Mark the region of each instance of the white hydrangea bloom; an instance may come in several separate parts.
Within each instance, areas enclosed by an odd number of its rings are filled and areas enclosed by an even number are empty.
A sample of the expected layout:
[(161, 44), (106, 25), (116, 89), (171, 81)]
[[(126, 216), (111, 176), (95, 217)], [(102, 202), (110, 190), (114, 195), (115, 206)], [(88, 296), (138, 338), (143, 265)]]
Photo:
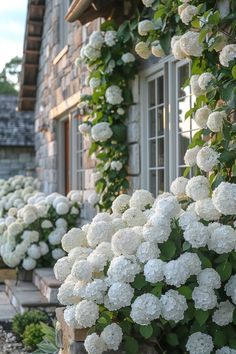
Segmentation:
[(122, 216), (122, 220), (129, 226), (127, 227), (142, 226), (147, 222), (145, 221), (147, 221), (145, 216), (140, 209), (139, 209), (135, 207), (131, 207), (124, 212)]
[[(84, 298), (86, 297), (86, 289), (88, 284), (86, 283), (88, 282), (80, 281), (76, 281), (78, 282), (74, 283), (73, 291), (73, 295), (74, 297), (78, 297), (79, 301)], [(68, 278), (72, 277), (70, 276), (69, 276), (66, 281), (68, 281)], [(73, 281), (73, 276), (72, 279)]]
[(95, 333), (91, 333), (93, 334), (88, 335), (85, 340), (84, 342), (84, 346), (88, 354), (100, 354), (104, 353), (107, 349), (107, 347), (103, 339)]
[(53, 250), (52, 253), (52, 258), (55, 260), (57, 260), (65, 256), (65, 252), (60, 248), (57, 248)]
[(197, 214), (200, 218), (205, 220), (208, 221), (212, 221), (219, 220), (219, 219), (221, 215), (215, 207), (213, 203), (211, 198), (205, 198), (207, 199), (200, 200), (196, 202), (195, 206), (195, 210)]
[(228, 301), (221, 302), (219, 303), (217, 307), (218, 307), (215, 311), (212, 317), (212, 321), (218, 325), (221, 326), (226, 326), (230, 323), (233, 322), (233, 316), (235, 308), (235, 306), (230, 303), (230, 301), (226, 300)]
[(197, 276), (197, 280), (199, 285), (209, 287), (213, 289), (219, 289), (221, 286), (221, 279), (219, 274), (212, 268), (204, 268)]
[(118, 310), (124, 307), (130, 306), (131, 305), (131, 301), (134, 295), (134, 290), (130, 285), (130, 284), (119, 282), (112, 284), (108, 291), (108, 298), (110, 303), (114, 309)]
[(212, 250), (219, 254), (229, 253), (229, 252), (233, 251), (236, 247), (236, 232), (231, 226), (227, 225), (221, 225), (218, 227), (213, 231), (212, 230), (208, 244), (209, 251), (210, 250)]
[(105, 327), (101, 334), (101, 337), (106, 344), (106, 345), (109, 350), (113, 350), (116, 351), (118, 350), (121, 343), (122, 342), (123, 334), (121, 327), (115, 323), (113, 323)]
[(81, 124), (80, 124), (78, 128), (80, 133), (83, 135), (88, 134), (91, 132), (91, 125), (87, 123), (83, 123)]
[(69, 211), (69, 205), (66, 203), (58, 203), (56, 206), (56, 211), (58, 215), (64, 215), (68, 213)]
[(43, 255), (43, 256), (47, 254), (49, 252), (49, 248), (46, 242), (42, 241), (40, 242), (39, 243), (39, 244), (41, 255)]
[(143, 237), (145, 241), (155, 242), (158, 243), (162, 243), (168, 240), (169, 237), (171, 232), (170, 220), (164, 216), (156, 213), (151, 216), (151, 217), (149, 221), (144, 225), (143, 232)]
[(41, 223), (41, 227), (46, 229), (54, 227), (53, 226), (53, 225), (51, 221), (49, 220), (45, 220)]
[(151, 242), (146, 241), (146, 242), (141, 243), (137, 250), (136, 256), (141, 263), (145, 263), (152, 259), (158, 258), (160, 254), (160, 250), (156, 244)]
[(186, 194), (195, 201), (203, 199), (206, 199), (209, 195), (210, 185), (209, 181), (206, 177), (202, 176), (195, 176), (189, 180), (187, 185), (186, 188)]
[(75, 282), (71, 280), (69, 280), (62, 284), (58, 290), (58, 292), (57, 297), (59, 302), (63, 305), (72, 305), (78, 303), (78, 302), (80, 299), (76, 296), (74, 296), (73, 292), (75, 284)]
[(226, 284), (224, 289), (227, 295), (227, 296), (231, 297), (232, 300), (235, 305), (236, 305), (236, 275), (232, 275)]
[(111, 215), (110, 214), (106, 212), (101, 212), (103, 213), (99, 213), (96, 215), (95, 216), (92, 221), (94, 223), (101, 221), (110, 222), (112, 221)]
[(152, 54), (156, 57), (160, 58), (166, 55), (165, 54), (165, 53), (159, 41), (154, 41), (153, 43), (152, 41), (151, 50)]
[(198, 11), (197, 7), (196, 7), (192, 5), (188, 5), (181, 11), (180, 16), (182, 22), (187, 25), (192, 21), (193, 17), (197, 15)]
[(188, 307), (187, 302), (184, 296), (180, 294), (176, 291), (171, 289), (172, 290), (167, 291), (164, 295), (162, 295), (160, 299), (162, 307), (162, 311), (161, 314), (164, 319), (168, 321), (173, 321), (177, 323), (177, 322), (181, 321), (184, 317), (184, 313), (187, 309)]
[(230, 44), (225, 46), (220, 53), (219, 58), (221, 65), (226, 66), (224, 67), (229, 67), (231, 61), (233, 61), (236, 57), (236, 44)]
[(197, 222), (192, 222), (185, 230), (183, 236), (185, 240), (189, 242), (192, 246), (193, 248), (197, 248), (204, 247), (206, 246), (209, 240), (210, 235), (207, 227), (202, 224), (203, 223)]
[(199, 86), (201, 90), (206, 91), (208, 88), (209, 90), (210, 82), (215, 78), (212, 73), (206, 72), (204, 73), (203, 73), (199, 76), (198, 81)]
[(100, 86), (101, 82), (99, 78), (96, 78), (94, 77), (89, 80), (89, 85), (92, 90), (93, 90)]
[(88, 197), (88, 203), (92, 205), (93, 206), (94, 206), (98, 203), (100, 199), (99, 195), (95, 192), (91, 193)]
[(181, 207), (176, 198), (177, 197), (171, 196), (170, 197), (164, 198), (157, 201), (155, 209), (157, 213), (159, 213), (164, 216), (170, 218), (170, 219), (175, 217), (180, 213), (181, 209)]
[(195, 332), (197, 333), (192, 334), (188, 339), (186, 346), (187, 351), (191, 354), (210, 354), (212, 351), (214, 347), (212, 337), (206, 334), (199, 332)]
[(236, 354), (236, 350), (230, 348), (225, 346), (225, 347), (220, 348), (222, 349), (217, 349), (216, 352), (216, 354)]
[(165, 262), (159, 259), (151, 259), (145, 264), (144, 269), (145, 280), (151, 283), (156, 283), (162, 281), (164, 277), (164, 268)]
[(37, 265), (36, 260), (30, 257), (26, 257), (28, 258), (24, 258), (22, 263), (22, 267), (26, 270), (28, 271), (33, 270), (36, 266)]
[(40, 246), (36, 245), (37, 244), (33, 244), (28, 248), (27, 252), (29, 256), (30, 257), (37, 260), (38, 259), (41, 257), (41, 251)]
[(131, 53), (124, 53), (121, 58), (122, 61), (127, 64), (131, 63), (135, 61), (135, 58), (133, 54)]
[(143, 3), (145, 7), (152, 7), (152, 5), (154, 2), (154, 0), (142, 0), (142, 4)]
[(120, 171), (122, 169), (123, 165), (120, 161), (112, 161), (111, 164), (111, 169), (113, 170)]
[(190, 224), (194, 222), (197, 222), (199, 219), (198, 215), (195, 212), (187, 211), (180, 215), (179, 219), (179, 224), (182, 229), (185, 230), (189, 225)]
[(174, 55), (175, 59), (180, 60), (186, 58), (186, 53), (182, 50), (181, 45), (181, 40), (180, 42), (181, 36), (174, 36), (172, 39), (171, 43), (172, 53)]
[(112, 137), (113, 133), (110, 127), (109, 123), (105, 122), (100, 122), (102, 123), (98, 123), (92, 127), (91, 132), (92, 139), (95, 141), (99, 141), (102, 142), (106, 141)]
[(138, 23), (138, 32), (140, 36), (144, 36), (148, 35), (149, 32), (154, 30), (154, 23), (152, 21), (148, 20), (144, 20)]
[(202, 56), (203, 47), (201, 43), (199, 41), (199, 34), (198, 32), (188, 31), (181, 37), (180, 42), (181, 48), (184, 53), (188, 56), (191, 56), (198, 57)]
[(65, 310), (64, 311), (64, 319), (68, 326), (74, 328), (80, 328), (77, 321), (76, 322), (75, 315), (76, 305), (70, 305), (72, 306), (67, 306)]
[(75, 262), (72, 267), (71, 274), (74, 278), (79, 279), (77, 280), (85, 281), (89, 282), (91, 280), (93, 269), (91, 265), (88, 261), (84, 260), (80, 260)]
[(194, 119), (196, 123), (199, 127), (200, 128), (204, 129), (207, 128), (207, 123), (209, 115), (213, 112), (206, 106), (203, 106), (197, 110), (195, 114)]
[(108, 87), (105, 93), (105, 95), (107, 103), (111, 104), (112, 105), (118, 105), (122, 103), (124, 99), (123, 99), (122, 95), (122, 91), (120, 87), (116, 85), (111, 85), (113, 86)]
[(94, 247), (98, 245), (102, 242), (110, 242), (114, 231), (112, 224), (110, 222), (100, 221), (99, 222), (93, 223), (90, 225), (87, 233), (87, 239), (89, 246)]
[(132, 303), (131, 307), (131, 311), (130, 315), (133, 321), (138, 324), (143, 325), (148, 325), (152, 322), (151, 321), (155, 320), (159, 318), (161, 314), (161, 303), (159, 299), (155, 296), (151, 294), (146, 293), (136, 298), (134, 302)]
[(143, 211), (148, 208), (150, 208), (153, 204), (154, 203), (154, 199), (151, 193), (148, 191), (141, 189), (140, 190), (136, 190), (131, 197), (129, 203), (130, 207), (138, 208), (139, 209)]
[(192, 167), (196, 165), (196, 161), (197, 155), (201, 148), (200, 146), (196, 146), (193, 148), (187, 149), (186, 154), (185, 152), (184, 160), (186, 165)]
[(136, 44), (135, 48), (135, 52), (143, 59), (148, 59), (151, 55), (151, 51), (147, 42), (140, 41), (140, 42)]
[(184, 284), (190, 275), (188, 267), (185, 263), (177, 259), (178, 260), (173, 260), (165, 264), (164, 268), (164, 272), (165, 280), (168, 285), (172, 285), (178, 287), (179, 287)]
[(108, 47), (113, 47), (117, 42), (118, 41), (117, 36), (117, 32), (112, 30), (105, 32), (105, 42)]
[(221, 182), (219, 186), (213, 191), (212, 200), (214, 205), (218, 211), (224, 215), (235, 215), (236, 213), (236, 184), (233, 184), (225, 182)]
[(134, 281), (135, 277), (140, 271), (141, 269), (135, 258), (133, 258), (129, 259), (123, 256), (119, 256), (112, 259), (107, 274), (111, 282), (125, 282), (129, 283)]
[(192, 75), (190, 81), (190, 85), (192, 94), (197, 97), (202, 95), (204, 94), (204, 90), (203, 92), (200, 87), (198, 82), (199, 76), (200, 75)]
[(96, 49), (89, 44), (88, 44), (84, 47), (84, 51), (83, 51), (85, 56), (92, 61), (94, 61), (98, 59), (99, 57), (100, 59), (101, 54), (101, 50), (97, 49)]
[(73, 263), (69, 258), (70, 257), (63, 257), (58, 260), (54, 266), (54, 274), (57, 280), (61, 281), (61, 282), (65, 281), (65, 280), (69, 274), (70, 274)]
[(73, 248), (80, 246), (85, 246), (87, 245), (86, 234), (84, 231), (78, 228), (73, 228), (67, 232), (63, 237), (61, 241), (62, 245), (62, 247), (65, 251), (69, 253)]
[(131, 197), (129, 195), (125, 194), (121, 194), (113, 201), (112, 205), (112, 209), (113, 213), (121, 214), (126, 210), (129, 208), (129, 202)]
[(183, 266), (188, 268), (189, 275), (196, 275), (200, 273), (201, 269), (201, 261), (199, 257), (196, 253), (184, 252), (179, 258), (179, 262), (184, 264), (185, 265)]
[(92, 300), (98, 304), (102, 304), (104, 300), (105, 293), (107, 289), (107, 285), (105, 281), (101, 279), (96, 279), (90, 283), (86, 286), (85, 293), (86, 300), (87, 299)]
[(129, 228), (125, 228), (118, 231), (113, 235), (111, 243), (111, 248), (115, 255), (134, 255), (136, 252), (138, 248), (141, 243), (142, 239), (141, 235), (137, 234), (136, 232)]
[(215, 308), (217, 305), (217, 298), (214, 291), (211, 287), (202, 285), (202, 286), (195, 287), (192, 293), (192, 298), (194, 302), (194, 305), (196, 309), (200, 309), (206, 311)]
[(90, 44), (93, 48), (98, 49), (100, 50), (104, 42), (104, 37), (102, 33), (103, 32), (98, 31), (94, 31), (90, 36), (89, 41)]
[(178, 177), (171, 183), (170, 190), (175, 196), (183, 197), (182, 196), (186, 194), (185, 193), (186, 186), (188, 182), (188, 179), (184, 177)]
[(92, 327), (96, 322), (99, 317), (99, 309), (98, 305), (94, 302), (89, 300), (82, 300), (76, 307), (75, 317), (81, 327), (84, 328)]
[(215, 132), (219, 132), (221, 131), (223, 127), (223, 122), (225, 118), (226, 120), (227, 115), (225, 112), (215, 111), (217, 112), (212, 112), (209, 116), (207, 122), (207, 126), (211, 131)]
[(12, 222), (8, 227), (8, 232), (9, 236), (15, 237), (16, 235), (20, 234), (23, 230), (23, 224), (18, 221), (14, 221), (16, 222)]
[(88, 256), (89, 256), (92, 251), (92, 249), (91, 248), (83, 247), (75, 247), (69, 252), (68, 257), (73, 264), (76, 261), (82, 260), (86, 260)]

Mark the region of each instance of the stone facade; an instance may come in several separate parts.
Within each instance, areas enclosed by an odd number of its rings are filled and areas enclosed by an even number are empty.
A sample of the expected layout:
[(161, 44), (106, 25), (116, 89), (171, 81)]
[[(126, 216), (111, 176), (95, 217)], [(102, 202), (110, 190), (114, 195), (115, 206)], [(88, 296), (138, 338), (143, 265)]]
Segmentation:
[(19, 112), (16, 110), (17, 100), (16, 96), (0, 95), (0, 178), (7, 179), (12, 176), (19, 174), (24, 175), (34, 175), (35, 163), (34, 138), (34, 121), (33, 112)]

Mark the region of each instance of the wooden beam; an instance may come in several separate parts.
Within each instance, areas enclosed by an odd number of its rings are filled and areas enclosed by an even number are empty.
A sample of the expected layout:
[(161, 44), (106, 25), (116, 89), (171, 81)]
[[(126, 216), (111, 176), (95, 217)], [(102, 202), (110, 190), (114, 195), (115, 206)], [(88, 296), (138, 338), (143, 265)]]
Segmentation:
[(29, 20), (28, 23), (28, 25), (37, 26), (38, 26), (42, 27), (43, 23), (42, 24), (42, 20), (36, 20), (38, 21), (34, 20)]
[(38, 63), (24, 63), (24, 66), (30, 68), (37, 68), (38, 67)]
[(36, 49), (27, 49), (24, 51), (26, 54), (33, 55), (39, 55), (40, 54), (40, 50)]
[(26, 38), (30, 41), (41, 41), (42, 36), (41, 38), (41, 36), (36, 36), (30, 35)]
[(35, 102), (36, 101), (36, 97), (20, 97), (19, 100), (20, 101), (22, 102), (23, 101)]
[(32, 90), (36, 90), (37, 86), (35, 85), (31, 85), (23, 84), (22, 87), (23, 89)]

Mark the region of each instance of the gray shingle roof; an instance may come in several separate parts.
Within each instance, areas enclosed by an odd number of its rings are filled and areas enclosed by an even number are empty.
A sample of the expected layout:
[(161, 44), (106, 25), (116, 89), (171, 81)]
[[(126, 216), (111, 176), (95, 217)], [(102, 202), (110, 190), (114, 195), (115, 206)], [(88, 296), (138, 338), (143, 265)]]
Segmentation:
[(4, 95), (0, 95), (0, 146), (34, 146), (34, 112), (20, 112), (16, 111), (17, 103), (17, 97), (13, 96)]

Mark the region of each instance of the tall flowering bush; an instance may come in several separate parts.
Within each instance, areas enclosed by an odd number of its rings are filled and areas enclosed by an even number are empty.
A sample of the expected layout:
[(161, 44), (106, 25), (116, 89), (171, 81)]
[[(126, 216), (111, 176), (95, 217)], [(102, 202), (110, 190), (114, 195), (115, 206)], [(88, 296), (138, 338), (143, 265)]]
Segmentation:
[(27, 270), (31, 270), (37, 267), (42, 267), (53, 266), (57, 260), (65, 255), (61, 247), (61, 240), (63, 235), (69, 230), (75, 226), (79, 213), (81, 197), (79, 191), (71, 191), (66, 197), (56, 193), (51, 194), (47, 196), (42, 193), (38, 193), (30, 197), (26, 205), (20, 209), (14, 208), (9, 209), (7, 217), (0, 222), (0, 254), (4, 263), (8, 266), (12, 268), (18, 267)]
[(92, 204), (98, 204), (101, 210), (106, 210), (110, 208), (112, 200), (122, 191), (126, 190), (129, 186), (127, 178), (128, 148), (126, 143), (127, 135), (127, 128), (125, 123), (127, 116), (127, 110), (133, 103), (132, 95), (128, 82), (134, 78), (136, 71), (136, 60), (134, 56), (131, 52), (133, 45), (133, 32), (136, 22), (132, 23), (126, 22), (119, 27), (110, 22), (103, 23), (100, 31), (93, 32), (87, 45), (82, 48), (79, 63), (84, 62), (88, 65), (89, 73), (88, 82), (92, 92), (90, 96), (85, 96), (79, 106), (87, 116), (84, 122), (80, 125), (79, 129), (81, 133), (87, 135), (90, 140), (90, 146), (89, 153), (97, 159), (95, 178), (97, 197), (93, 199)]
[[(235, 273), (236, 269), (236, 185), (223, 182), (211, 193), (209, 180), (203, 176), (197, 176), (189, 180), (183, 177), (176, 179), (171, 186), (171, 193), (164, 193), (155, 200), (147, 190), (137, 190), (131, 197), (124, 194), (116, 198), (112, 205), (112, 214), (100, 213), (93, 219), (92, 223), (68, 232), (62, 239), (62, 247), (68, 254), (57, 262), (54, 268), (56, 278), (63, 282), (58, 295), (59, 302), (66, 306), (64, 317), (68, 325), (75, 328), (90, 328), (84, 346), (89, 354), (100, 354), (108, 350), (124, 349), (126, 353), (141, 353), (143, 344), (148, 344), (155, 348), (158, 353), (223, 354), (236, 352), (235, 330), (236, 318), (236, 277)], [(231, 194), (231, 198), (226, 198), (225, 189)]]

